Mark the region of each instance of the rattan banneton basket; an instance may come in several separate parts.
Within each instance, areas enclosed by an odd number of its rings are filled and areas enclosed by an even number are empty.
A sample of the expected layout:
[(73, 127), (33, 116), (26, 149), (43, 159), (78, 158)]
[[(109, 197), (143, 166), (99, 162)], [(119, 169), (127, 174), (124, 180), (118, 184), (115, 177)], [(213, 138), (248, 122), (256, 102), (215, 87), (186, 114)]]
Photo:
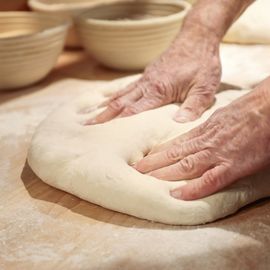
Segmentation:
[(51, 71), (55, 64), (59, 55), (62, 51), (69, 23), (67, 20), (53, 16), (34, 12), (0, 12), (0, 89), (14, 89), (30, 85), (42, 79)]
[[(28, 0), (28, 4), (31, 9), (35, 11), (42, 12), (47, 14), (51, 14), (57, 16), (63, 16), (72, 21), (73, 23), (73, 19), (79, 14), (94, 6), (95, 6), (101, 3), (108, 3), (113, 2), (119, 0)], [(81, 43), (78, 37), (77, 32), (75, 28), (72, 24), (69, 30), (66, 42), (66, 47), (81, 47)]]
[(138, 70), (142, 69), (165, 50), (175, 37), (179, 30), (183, 20), (190, 8), (190, 4), (184, 1), (174, 0), (140, 0), (136, 1), (123, 1), (110, 4), (104, 4), (90, 9), (77, 17), (76, 24), (83, 45), (88, 52), (100, 62), (108, 67), (125, 70)]

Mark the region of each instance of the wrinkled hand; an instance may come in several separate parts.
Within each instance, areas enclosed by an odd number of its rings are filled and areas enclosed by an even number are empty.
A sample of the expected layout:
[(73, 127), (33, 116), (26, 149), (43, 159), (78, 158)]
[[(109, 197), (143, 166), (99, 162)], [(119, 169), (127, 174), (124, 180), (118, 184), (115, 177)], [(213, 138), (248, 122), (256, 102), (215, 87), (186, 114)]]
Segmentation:
[(108, 102), (104, 105), (108, 107), (99, 115), (95, 119), (91, 119), (85, 124), (94, 124), (106, 122), (116, 117), (123, 117), (128, 116), (175, 102), (183, 102), (181, 108), (175, 117), (175, 121), (184, 122), (196, 119), (209, 107), (213, 104), (215, 94), (220, 82), (221, 71), (219, 55), (219, 42), (214, 41), (210, 38), (200, 38), (198, 33), (198, 38), (194, 41), (190, 41), (190, 37), (184, 37), (184, 35), (177, 39), (165, 53), (153, 63), (147, 67), (141, 79), (133, 83), (126, 88), (112, 96)]
[(188, 181), (186, 185), (171, 191), (171, 195), (176, 198), (186, 200), (198, 199), (211, 194), (231, 184), (240, 178), (256, 172), (270, 163), (270, 77), (259, 85), (257, 89), (235, 101), (229, 105), (216, 111), (206, 122), (187, 133), (159, 147), (135, 165), (136, 169), (143, 173), (148, 173), (157, 178), (171, 181), (183, 179), (193, 179)]

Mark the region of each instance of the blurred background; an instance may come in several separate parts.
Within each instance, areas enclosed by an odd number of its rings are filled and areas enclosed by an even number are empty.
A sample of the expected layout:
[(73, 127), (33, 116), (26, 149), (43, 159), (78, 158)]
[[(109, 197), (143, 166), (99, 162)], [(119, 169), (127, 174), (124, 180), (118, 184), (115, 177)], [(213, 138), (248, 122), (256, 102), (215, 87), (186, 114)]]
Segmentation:
[(27, 1), (28, 0), (0, 0), (0, 11), (19, 11), (28, 10)]

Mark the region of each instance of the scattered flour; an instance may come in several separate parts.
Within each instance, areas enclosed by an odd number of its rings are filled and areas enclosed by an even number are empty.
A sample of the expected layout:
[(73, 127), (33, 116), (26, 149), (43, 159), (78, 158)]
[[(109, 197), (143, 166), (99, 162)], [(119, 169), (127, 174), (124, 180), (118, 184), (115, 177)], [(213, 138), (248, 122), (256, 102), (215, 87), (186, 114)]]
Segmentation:
[[(63, 263), (73, 269), (88, 269), (90, 261), (92, 269), (123, 269), (127, 262), (136, 269), (149, 265), (150, 269), (169, 269), (178, 264), (177, 260), (182, 260), (182, 264), (199, 266), (203, 262), (203, 269), (214, 269), (212, 265), (226, 265), (228, 255), (231, 261), (237, 259), (242, 252), (261, 250), (262, 244), (258, 241), (247, 236), (221, 228), (214, 228), (208, 227), (202, 228), (168, 227), (160, 228), (144, 228), (124, 227), (108, 223), (104, 224), (97, 222), (93, 224), (71, 222), (60, 218), (56, 219), (47, 214), (42, 212), (29, 201), (16, 214), (11, 212), (0, 213), (0, 220), (6, 224), (5, 228), (0, 228), (0, 261), (8, 263), (17, 263), (23, 266), (30, 262), (32, 266), (39, 265), (39, 269), (46, 269), (46, 263), (57, 265)], [(244, 258), (240, 264), (244, 265)]]
[[(24, 189), (22, 193), (18, 194), (19, 203), (10, 203), (8, 209), (0, 205), (0, 269), (37, 269), (41, 270), (54, 269), (74, 269), (89, 270), (90, 268), (95, 270), (142, 269), (169, 270), (174, 269), (201, 269), (237, 269), (245, 270), (258, 269), (267, 269), (262, 266), (270, 265), (269, 257), (270, 249), (269, 237), (270, 233), (269, 214), (270, 207), (264, 208), (265, 214), (235, 217), (226, 221), (199, 227), (180, 227), (168, 226), (136, 220), (136, 227), (133, 218), (111, 212), (115, 220), (120, 220), (119, 225), (110, 220), (103, 221), (98, 219), (106, 216), (107, 210), (98, 207), (98, 211), (94, 206), (83, 202), (77, 207), (83, 213), (87, 213), (92, 217), (84, 216), (72, 208), (66, 208), (59, 203), (48, 202), (40, 197), (34, 198)], [(77, 83), (69, 84), (69, 89), (63, 87), (60, 94), (52, 87), (50, 97), (44, 95), (28, 96), (2, 104), (0, 108), (0, 145), (9, 155), (0, 155), (0, 199), (7, 184), (7, 179), (12, 168), (12, 155), (20, 154), (22, 144), (25, 153), (32, 133), (37, 125), (52, 110), (61, 103), (66, 101), (76, 95), (79, 87)], [(19, 177), (13, 180), (11, 187), (16, 192), (22, 181)], [(62, 214), (56, 217), (53, 213), (58, 212)], [(81, 83), (81, 87), (86, 87), (86, 83)], [(53, 188), (50, 192), (55, 195)], [(21, 160), (22, 165), (26, 160)]]
[(15, 111), (3, 113), (0, 114), (0, 120), (1, 124), (0, 129), (1, 138), (7, 141), (13, 140), (17, 137), (26, 135), (33, 132), (35, 128), (40, 122), (54, 106), (48, 106), (44, 108), (40, 107), (36, 107), (22, 111)]

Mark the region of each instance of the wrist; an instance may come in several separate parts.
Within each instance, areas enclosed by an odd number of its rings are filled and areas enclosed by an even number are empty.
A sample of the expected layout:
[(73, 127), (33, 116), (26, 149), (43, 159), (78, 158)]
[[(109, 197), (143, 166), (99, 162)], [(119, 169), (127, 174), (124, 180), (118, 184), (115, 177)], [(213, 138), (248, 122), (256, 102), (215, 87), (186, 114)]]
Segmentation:
[(178, 51), (187, 54), (192, 57), (197, 58), (201, 58), (207, 56), (215, 56), (219, 55), (219, 51), (220, 39), (214, 34), (209, 34), (208, 30), (199, 25), (193, 24), (193, 25), (182, 30), (176, 38), (172, 44), (169, 50)]
[(179, 37), (186, 37), (190, 39), (190, 40), (194, 40), (199, 39), (207, 41), (212, 44), (216, 44), (218, 45), (221, 43), (222, 39), (222, 35), (218, 34), (218, 30), (217, 32), (216, 29), (212, 29), (207, 26), (196, 20), (189, 20), (185, 22), (185, 23), (179, 34)]

